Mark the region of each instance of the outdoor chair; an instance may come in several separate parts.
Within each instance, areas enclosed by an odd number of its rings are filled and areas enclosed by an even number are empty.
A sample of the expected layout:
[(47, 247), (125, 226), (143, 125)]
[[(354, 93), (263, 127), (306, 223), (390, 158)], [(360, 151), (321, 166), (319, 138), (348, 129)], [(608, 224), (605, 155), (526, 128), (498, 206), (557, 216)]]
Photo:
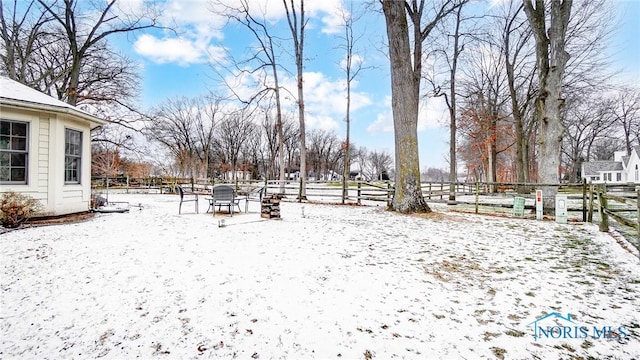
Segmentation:
[(239, 201), (245, 198), (236, 196), (235, 190), (231, 186), (227, 185), (215, 185), (212, 190), (212, 198), (207, 198), (209, 201), (209, 207), (207, 212), (211, 209), (214, 217), (217, 205), (219, 211), (223, 207), (227, 207), (230, 214), (233, 217), (234, 207), (238, 206), (238, 211), (240, 211)]
[(248, 212), (248, 203), (251, 201), (261, 203), (263, 198), (266, 194), (267, 188), (268, 187), (264, 186), (255, 189), (248, 193), (245, 199), (245, 213)]
[(181, 209), (183, 202), (195, 202), (195, 212), (198, 213), (198, 194), (191, 192), (185, 191), (180, 185), (177, 186), (180, 197), (179, 212), (180, 215), (181, 213)]

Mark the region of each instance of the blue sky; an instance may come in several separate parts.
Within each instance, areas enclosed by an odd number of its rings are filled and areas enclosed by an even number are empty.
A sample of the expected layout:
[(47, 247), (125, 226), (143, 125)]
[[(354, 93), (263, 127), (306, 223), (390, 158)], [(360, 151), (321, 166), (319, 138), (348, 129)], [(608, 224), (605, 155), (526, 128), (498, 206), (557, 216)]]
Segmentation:
[[(138, 33), (127, 41), (116, 42), (119, 49), (141, 65), (143, 107), (148, 108), (170, 97), (204, 95), (210, 91), (225, 93), (226, 89), (218, 86), (219, 81), (211, 66), (211, 60), (225, 63), (223, 48), (239, 58), (253, 40), (242, 27), (225, 25), (224, 20), (211, 12), (209, 2), (205, 0), (168, 0), (162, 3), (165, 24), (178, 24), (179, 34), (157, 30)], [(344, 137), (345, 97), (344, 74), (339, 65), (344, 56), (344, 51), (340, 49), (342, 29), (335, 9), (346, 6), (342, 0), (307, 0), (305, 7), (310, 23), (305, 38), (305, 101), (307, 109), (307, 128), (333, 129), (340, 137)], [(351, 139), (356, 145), (393, 153), (393, 134), (390, 99), (389, 65), (384, 51), (385, 27), (382, 14), (368, 14), (356, 23), (355, 34), (361, 37), (356, 45), (356, 52), (363, 60), (363, 65), (368, 67), (357, 79), (352, 90), (353, 102)], [(614, 65), (622, 71), (620, 80), (640, 85), (640, 0), (614, 1), (615, 11), (621, 15), (621, 25), (617, 29), (609, 50)], [(419, 141), (421, 169), (426, 167), (447, 168), (448, 139), (445, 106), (437, 100), (431, 100), (424, 107), (419, 126)], [(274, 31), (287, 32), (281, 0), (250, 0), (249, 2), (265, 11)], [(282, 62), (293, 73), (280, 75), (282, 83), (295, 94), (294, 69), (290, 41), (283, 40)], [(143, 0), (129, 0), (132, 7)], [(355, 1), (354, 6), (362, 5), (362, 1)]]

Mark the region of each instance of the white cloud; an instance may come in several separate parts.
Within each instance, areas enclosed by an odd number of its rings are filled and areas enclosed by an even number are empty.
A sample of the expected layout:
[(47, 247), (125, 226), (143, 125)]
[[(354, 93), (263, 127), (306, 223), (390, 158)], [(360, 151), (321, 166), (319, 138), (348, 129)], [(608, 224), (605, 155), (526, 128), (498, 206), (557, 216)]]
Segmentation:
[(325, 115), (318, 115), (310, 114), (305, 117), (305, 126), (307, 130), (316, 128), (329, 131), (336, 130), (340, 127), (338, 123), (333, 117)]
[[(446, 119), (447, 111), (446, 104), (442, 98), (429, 98), (426, 104), (421, 105), (419, 112), (417, 131), (419, 132), (440, 127)], [(390, 133), (394, 131), (393, 116), (391, 106), (391, 96), (387, 96), (381, 106), (384, 111), (380, 112), (377, 117), (376, 120), (367, 127), (367, 132), (372, 135), (383, 133)]]
[[(223, 40), (223, 34), (221, 30), (225, 23), (224, 18), (212, 12), (208, 2), (198, 1), (190, 1), (170, 0), (163, 4), (162, 15), (160, 21), (162, 25), (175, 30), (176, 31), (165, 31), (161, 34), (149, 32), (141, 35), (134, 43), (134, 50), (139, 54), (148, 58), (157, 63), (177, 63), (183, 66), (196, 63), (202, 63), (213, 60), (218, 61), (224, 58), (224, 51), (222, 47), (212, 45), (212, 40)], [(129, 0), (128, 6), (139, 6), (139, 0)]]
[(442, 97), (435, 98), (428, 98), (425, 105), (424, 101), (420, 106), (418, 122), (418, 132), (423, 131), (428, 129), (440, 127), (446, 119), (447, 111), (446, 103)]
[(367, 132), (372, 135), (383, 133), (389, 133), (393, 132), (394, 128), (393, 121), (393, 116), (390, 110), (386, 112), (378, 113), (376, 120), (367, 127)]
[[(205, 62), (209, 60), (219, 61), (224, 58), (223, 47), (211, 45), (213, 40), (222, 41), (224, 37), (223, 30), (228, 20), (222, 14), (234, 7), (238, 7), (238, 0), (200, 1), (168, 0), (163, 5), (161, 21), (162, 25), (175, 30), (175, 32), (166, 31), (160, 35), (148, 32), (140, 36), (134, 43), (134, 48), (137, 53), (159, 63), (166, 63), (173, 62), (183, 65)], [(335, 33), (343, 21), (338, 10), (342, 8), (341, 0), (326, 0), (305, 3), (305, 14), (308, 20), (319, 16), (324, 25), (322, 31), (326, 33)], [(281, 0), (245, 0), (252, 15), (263, 19), (275, 26), (278, 21), (285, 27), (285, 10)], [(141, 9), (144, 5), (143, 0), (127, 0), (122, 3), (121, 11), (128, 9)], [(298, 6), (297, 0), (294, 6)]]
[(224, 50), (218, 47), (210, 46), (205, 43), (184, 38), (163, 38), (161, 39), (149, 34), (143, 34), (138, 38), (134, 44), (134, 49), (138, 54), (148, 57), (153, 61), (159, 63), (165, 63), (174, 62), (183, 65), (206, 62), (214, 58), (218, 60), (224, 57)]

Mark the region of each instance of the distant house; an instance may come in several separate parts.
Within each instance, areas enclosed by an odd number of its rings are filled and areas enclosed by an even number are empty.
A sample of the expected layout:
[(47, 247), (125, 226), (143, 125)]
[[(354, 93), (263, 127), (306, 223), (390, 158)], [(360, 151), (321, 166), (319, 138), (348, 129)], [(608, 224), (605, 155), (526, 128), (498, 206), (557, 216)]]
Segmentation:
[(228, 180), (247, 180), (245, 181), (251, 180), (251, 175), (252, 175), (251, 171), (245, 170), (239, 170), (241, 169), (234, 171), (236, 172), (230, 170), (224, 173), (223, 175), (223, 179)]
[(613, 161), (598, 161), (584, 162), (582, 165), (582, 178), (593, 183), (640, 183), (640, 175), (639, 171), (640, 161), (640, 146), (637, 146), (632, 149), (631, 154), (627, 154), (626, 151), (615, 151)]
[(44, 208), (45, 215), (59, 215), (89, 210), (91, 191), (91, 161), (90, 130), (105, 124), (104, 121), (72, 106), (5, 77), (0, 77), (0, 192), (12, 191), (28, 195), (40, 201)]

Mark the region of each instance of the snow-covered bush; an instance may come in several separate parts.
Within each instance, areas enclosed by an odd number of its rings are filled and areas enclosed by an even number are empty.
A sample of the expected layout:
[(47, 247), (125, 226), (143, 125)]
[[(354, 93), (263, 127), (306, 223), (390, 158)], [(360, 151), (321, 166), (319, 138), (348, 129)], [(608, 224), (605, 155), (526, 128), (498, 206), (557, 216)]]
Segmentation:
[(0, 224), (6, 228), (16, 228), (41, 210), (41, 205), (39, 201), (27, 195), (21, 194), (14, 192), (5, 192), (0, 198)]

